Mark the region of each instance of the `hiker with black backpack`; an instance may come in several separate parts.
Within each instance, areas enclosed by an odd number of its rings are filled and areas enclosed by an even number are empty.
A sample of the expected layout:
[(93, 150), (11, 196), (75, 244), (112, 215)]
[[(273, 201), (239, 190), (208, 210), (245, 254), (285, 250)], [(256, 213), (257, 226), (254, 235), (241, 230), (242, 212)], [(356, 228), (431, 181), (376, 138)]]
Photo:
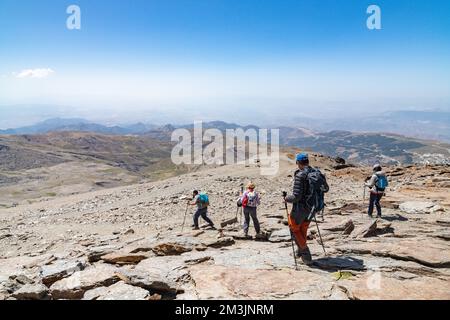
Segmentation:
[(370, 197), (368, 210), (368, 214), (371, 219), (373, 216), (373, 211), (375, 206), (377, 210), (377, 218), (382, 218), (382, 210), (380, 202), (382, 198), (385, 194), (385, 191), (388, 185), (388, 181), (386, 176), (382, 169), (381, 165), (377, 164), (373, 168), (373, 175), (365, 183), (364, 188), (370, 188)]
[(298, 248), (297, 254), (307, 266), (312, 263), (312, 258), (310, 250), (307, 244), (307, 234), (310, 223), (315, 219), (315, 215), (324, 209), (324, 194), (329, 191), (329, 187), (323, 174), (317, 169), (310, 167), (309, 162), (309, 156), (305, 153), (301, 153), (296, 156), (296, 162), (298, 169), (295, 173), (294, 177), (293, 193), (284, 197), (285, 203), (293, 203), (292, 211), (288, 217), (288, 223)]
[(194, 225), (192, 226), (194, 230), (199, 230), (199, 218), (202, 217), (210, 226), (214, 231), (215, 229), (214, 224), (211, 220), (207, 215), (208, 208), (209, 204), (209, 198), (207, 194), (203, 193), (200, 194), (197, 190), (193, 190), (193, 202), (189, 204), (196, 207), (197, 205), (197, 210), (194, 215), (193, 219), (194, 223)]
[(238, 201), (238, 206), (243, 206), (244, 218), (244, 223), (243, 228), (245, 237), (249, 237), (248, 236), (250, 221), (251, 216), (257, 236), (260, 234), (260, 225), (259, 221), (257, 217), (257, 208), (260, 204), (260, 197), (259, 193), (255, 189), (256, 187), (254, 183), (250, 182), (247, 186), (247, 191), (244, 192)]

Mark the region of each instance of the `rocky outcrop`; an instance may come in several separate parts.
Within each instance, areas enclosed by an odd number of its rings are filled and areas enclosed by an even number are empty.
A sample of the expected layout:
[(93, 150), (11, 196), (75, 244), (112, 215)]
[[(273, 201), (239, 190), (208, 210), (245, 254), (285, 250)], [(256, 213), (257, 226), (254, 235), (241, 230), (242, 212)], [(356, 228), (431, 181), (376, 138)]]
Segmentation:
[(12, 294), (12, 298), (13, 297), (19, 300), (42, 300), (49, 299), (48, 290), (48, 289), (45, 285), (41, 284), (26, 284)]
[(49, 265), (45, 265), (41, 267), (40, 274), (43, 284), (49, 287), (50, 286), (57, 281), (62, 279), (74, 273), (75, 272), (83, 270), (87, 263), (79, 260), (70, 261), (64, 260), (59, 260), (54, 263)]
[[(138, 185), (24, 205), (4, 211), (0, 208), (0, 235), (7, 235), (0, 238), (0, 299), (91, 299), (96, 300), (119, 299), (282, 299), (368, 299), (401, 298), (448, 299), (448, 285), (450, 277), (449, 234), (450, 219), (446, 216), (450, 205), (448, 190), (437, 186), (442, 180), (429, 187), (426, 181), (450, 174), (447, 168), (415, 167), (387, 170), (394, 173), (387, 195), (382, 201), (383, 216), (380, 220), (367, 218), (367, 201), (363, 202), (362, 183), (371, 170), (359, 167), (334, 170), (335, 160), (317, 156), (314, 161), (327, 175), (331, 189), (326, 195), (327, 205), (324, 218), (317, 217), (326, 253), (323, 252), (315, 221), (310, 225), (307, 236), (313, 262), (309, 267), (295, 258), (284, 207), (278, 191), (289, 188), (295, 164), (281, 161), (279, 176), (262, 177), (256, 169), (223, 166), (155, 182), (144, 182)], [(236, 218), (236, 199), (240, 183), (252, 179), (263, 197), (258, 212), (263, 237), (257, 236), (251, 222), (249, 238), (242, 235), (242, 217), (238, 214), (238, 223), (228, 224), (219, 231), (205, 226), (195, 232), (181, 227), (186, 207), (181, 199), (195, 187), (209, 193), (211, 201), (209, 215), (216, 225)], [(414, 213), (402, 213), (399, 206), (414, 199)], [(423, 206), (428, 214), (418, 213), (416, 202), (430, 203)], [(381, 274), (381, 290), (372, 290), (377, 279)], [(444, 211), (433, 210), (438, 204)]]
[(191, 268), (191, 276), (196, 285), (195, 289), (199, 299), (250, 299), (254, 300), (269, 299), (322, 299), (328, 296), (331, 289), (331, 285), (329, 281), (325, 281), (326, 277), (307, 271), (303, 271), (287, 270), (283, 271), (271, 270), (248, 270), (240, 268), (229, 268), (221, 266), (203, 266)]
[(405, 202), (400, 204), (399, 209), (403, 212), (410, 214), (428, 214), (436, 212), (443, 211), (442, 207), (431, 202), (409, 201), (410, 202)]
[(99, 287), (111, 285), (119, 281), (119, 277), (116, 274), (116, 269), (112, 266), (101, 264), (97, 264), (82, 271), (76, 272), (69, 277), (55, 282), (50, 288), (52, 298), (57, 299), (81, 299), (86, 291)]
[(116, 253), (112, 253), (102, 256), (101, 259), (106, 263), (122, 265), (127, 264), (136, 264), (143, 260), (147, 258), (147, 256), (145, 255), (134, 253), (122, 253), (118, 252)]
[(379, 272), (371, 272), (364, 276), (350, 280), (341, 281), (339, 285), (345, 287), (353, 298), (359, 300), (444, 300), (450, 299), (450, 282), (434, 278), (424, 277), (415, 277), (407, 279), (398, 279), (390, 277), (383, 273)]
[(191, 248), (174, 243), (162, 243), (152, 248), (152, 250), (156, 255), (161, 256), (165, 256), (180, 255), (183, 253), (188, 252), (192, 250)]
[(90, 290), (84, 293), (83, 300), (147, 300), (150, 298), (150, 294), (147, 290), (127, 284), (122, 281), (120, 281), (108, 287), (101, 287)]

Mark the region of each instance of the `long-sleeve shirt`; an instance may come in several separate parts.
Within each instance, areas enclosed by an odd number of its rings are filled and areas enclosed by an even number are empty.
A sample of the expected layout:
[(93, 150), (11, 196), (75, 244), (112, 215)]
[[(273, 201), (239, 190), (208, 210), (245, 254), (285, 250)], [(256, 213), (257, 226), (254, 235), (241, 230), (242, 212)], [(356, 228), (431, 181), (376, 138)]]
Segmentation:
[(365, 183), (365, 186), (370, 188), (372, 193), (378, 194), (379, 193), (384, 193), (384, 191), (378, 191), (376, 187), (376, 184), (380, 176), (385, 176), (385, 174), (383, 171), (379, 171), (379, 172), (374, 173), (370, 179)]

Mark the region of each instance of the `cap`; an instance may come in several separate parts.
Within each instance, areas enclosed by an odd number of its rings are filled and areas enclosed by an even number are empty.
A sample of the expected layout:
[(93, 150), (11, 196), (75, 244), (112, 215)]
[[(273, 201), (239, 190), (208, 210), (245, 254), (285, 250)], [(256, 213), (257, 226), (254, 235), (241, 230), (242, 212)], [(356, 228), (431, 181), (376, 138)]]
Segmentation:
[(309, 160), (308, 154), (306, 153), (299, 153), (301, 154), (297, 154), (296, 159), (296, 161), (304, 161)]

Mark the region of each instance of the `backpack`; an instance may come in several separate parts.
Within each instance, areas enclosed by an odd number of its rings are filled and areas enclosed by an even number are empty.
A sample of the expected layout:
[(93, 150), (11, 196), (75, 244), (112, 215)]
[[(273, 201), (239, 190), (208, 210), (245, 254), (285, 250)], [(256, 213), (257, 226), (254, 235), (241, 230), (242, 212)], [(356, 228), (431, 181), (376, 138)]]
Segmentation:
[(258, 203), (257, 204), (258, 197), (257, 193), (255, 191), (253, 192), (247, 192), (245, 196), (243, 197), (246, 199), (246, 203), (245, 206), (253, 207), (257, 207)]
[(309, 219), (311, 219), (318, 213), (323, 210), (325, 206), (324, 195), (326, 193), (329, 191), (329, 187), (325, 177), (320, 170), (316, 169), (312, 169), (307, 175), (307, 179), (309, 187), (308, 189), (308, 193), (306, 197), (306, 201), (307, 205), (311, 210)]
[(388, 183), (387, 177), (383, 175), (379, 176), (377, 174), (377, 180), (375, 184), (376, 187), (378, 191), (380, 191), (384, 192), (386, 188), (387, 188), (389, 184)]
[(203, 207), (208, 207), (209, 205), (209, 198), (207, 194), (205, 193), (201, 193), (199, 196), (199, 200)]

